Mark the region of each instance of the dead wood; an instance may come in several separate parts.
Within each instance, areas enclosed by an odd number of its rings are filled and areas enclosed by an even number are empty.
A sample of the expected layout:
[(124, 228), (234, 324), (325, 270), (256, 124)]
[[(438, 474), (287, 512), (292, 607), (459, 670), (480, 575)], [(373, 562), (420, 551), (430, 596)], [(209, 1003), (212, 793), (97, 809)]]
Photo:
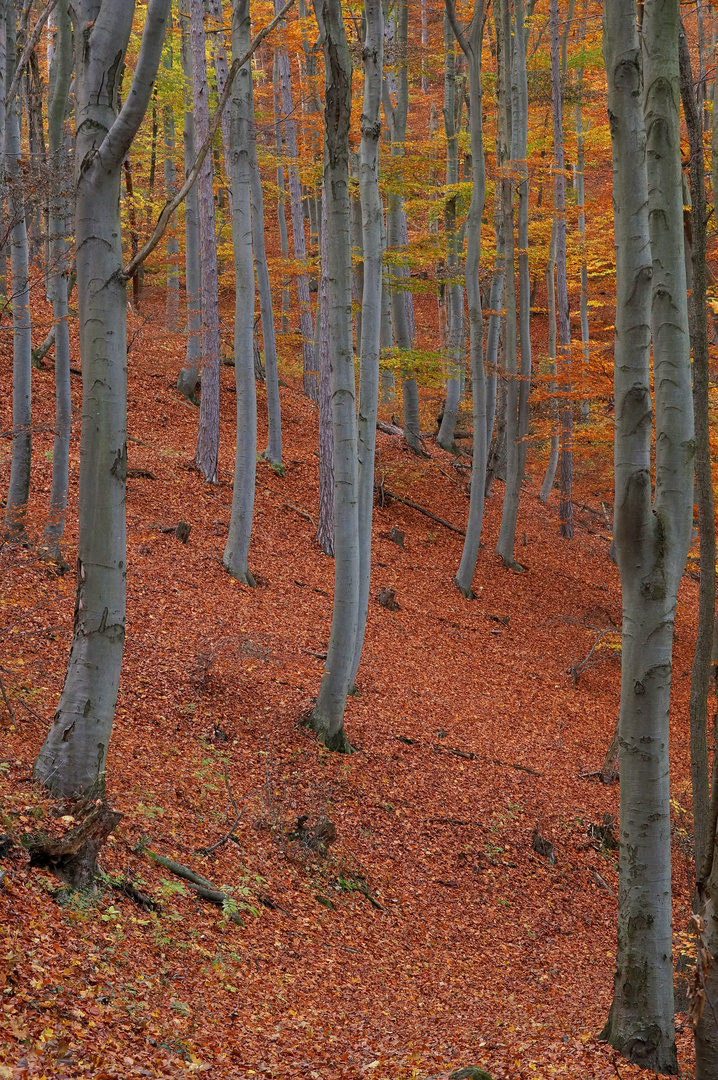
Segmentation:
[(385, 505), (385, 499), (391, 499), (409, 507), (419, 512), (448, 529), (462, 536), (466, 535), (465, 531), (416, 503), (389, 491), (382, 483), (376, 486), (375, 490), (379, 492), (382, 501), (381, 506)]
[(537, 776), (543, 776), (543, 773), (526, 766), (518, 764), (507, 762), (497, 759), (492, 759), (493, 764), (505, 767), (509, 767), (521, 771), (523, 771), (529, 774)]
[(44, 834), (36, 834), (26, 844), (31, 866), (47, 867), (57, 876), (75, 889), (87, 888), (92, 885), (96, 874), (96, 862), (98, 853), (108, 837), (122, 818), (122, 814), (112, 810), (105, 803), (93, 808), (82, 822), (59, 839), (53, 839)]
[(111, 881), (111, 887), (117, 892), (131, 900), (139, 907), (143, 910), (161, 912), (161, 905), (150, 897), (139, 890), (132, 882), (123, 879), (119, 881)]
[(156, 476), (150, 469), (131, 467), (127, 467), (127, 479), (146, 479), (157, 480)]

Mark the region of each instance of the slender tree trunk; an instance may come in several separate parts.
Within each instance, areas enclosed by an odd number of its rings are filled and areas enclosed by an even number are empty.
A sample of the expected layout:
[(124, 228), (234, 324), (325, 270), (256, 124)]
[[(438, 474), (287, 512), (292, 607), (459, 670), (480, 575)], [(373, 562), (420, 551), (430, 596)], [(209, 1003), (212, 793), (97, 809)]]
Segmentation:
[[(589, 419), (590, 411), (589, 392), (587, 384), (590, 358), (588, 312), (588, 279), (586, 255), (585, 182), (585, 137), (588, 129), (584, 127), (582, 109), (584, 74), (582, 65), (577, 71), (576, 98), (576, 152), (577, 156), (575, 180), (576, 201), (578, 212), (578, 232), (581, 262), (580, 322), (581, 326), (582, 360), (581, 378), (583, 390), (583, 396), (581, 404), (581, 419), (585, 421)], [(579, 46), (582, 50), (585, 40), (588, 0), (584, 0), (584, 5), (579, 34)]]
[[(278, 62), (286, 147), (289, 156), (288, 177), (294, 249), (294, 256), (297, 263), (302, 264), (306, 262), (306, 245), (302, 207), (301, 187), (298, 170), (298, 150), (292, 93), (289, 57), (286, 49), (282, 48), (278, 53)], [(315, 369), (314, 336), (308, 275), (300, 272), (297, 276), (297, 290), (299, 303), (305, 392), (311, 400), (316, 401), (318, 392), (317, 373)], [(282, 0), (274, 0), (276, 15), (282, 8)]]
[(309, 722), (327, 748), (345, 752), (351, 749), (344, 731), (344, 712), (352, 674), (358, 617), (359, 583), (359, 546), (358, 541), (356, 399), (353, 354), (351, 307), (350, 203), (348, 177), (349, 132), (351, 113), (351, 62), (339, 0), (314, 0), (315, 13), (322, 29), (325, 64), (325, 160), (324, 181), (327, 201), (328, 235), (328, 297), (334, 448), (335, 585), (332, 624), (326, 664), (316, 704)]
[(710, 791), (707, 728), (707, 703), (711, 674), (716, 611), (716, 542), (710, 445), (708, 333), (706, 311), (706, 203), (703, 143), (703, 118), (694, 94), (690, 55), (685, 33), (681, 27), (680, 46), (681, 89), (689, 141), (692, 236), (693, 279), (690, 300), (690, 317), (693, 354), (693, 393), (695, 428), (695, 479), (700, 531), (700, 576), (697, 639), (693, 663), (689, 706), (697, 911), (704, 924), (701, 944), (711, 957), (710, 967), (703, 974), (707, 999), (695, 1029), (696, 1080), (708, 1080), (718, 1074), (718, 1019), (715, 1007), (718, 997), (718, 875), (716, 871), (716, 829), (714, 808), (718, 791), (714, 780), (712, 796)]
[(75, 195), (76, 259), (80, 339), (83, 374), (83, 401), (79, 501), (79, 528), (75, 622), (66, 677), (54, 721), (35, 762), (34, 775), (57, 796), (67, 798), (89, 795), (104, 788), (105, 763), (117, 699), (125, 629), (126, 528), (125, 523), (126, 449), (126, 285), (122, 270), (120, 190), (122, 164), (147, 108), (160, 60), (170, 0), (150, 0), (131, 89), (121, 113), (117, 116), (117, 76), (132, 28), (134, 5), (130, 0), (75, 0), (75, 40), (82, 36), (83, 47), (77, 50), (75, 83), (77, 168)]
[(479, 550), (483, 518), (484, 490), (487, 459), (487, 444), (484, 437), (487, 424), (486, 382), (483, 353), (483, 320), (479, 279), (482, 217), (485, 198), (485, 169), (482, 122), (481, 77), (481, 54), (484, 13), (484, 0), (475, 0), (472, 20), (466, 32), (458, 32), (453, 0), (447, 0), (447, 13), (468, 63), (469, 77), (472, 174), (472, 196), (467, 219), (466, 289), (469, 312), (474, 444), (472, 467), (470, 500), (466, 536), (460, 565), (454, 582), (465, 597), (472, 596), (471, 586)]
[[(277, 184), (279, 195), (277, 207), (280, 239), (280, 248), (283, 259), (288, 260), (289, 254), (285, 199), (285, 171), (281, 161), (284, 151), (281, 130), (281, 93), (279, 71), (279, 57), (275, 49), (274, 59), (273, 92), (275, 144), (276, 153), (279, 160), (277, 168)], [(290, 303), (289, 278), (284, 276), (282, 286), (282, 302), (281, 333), (287, 333), (289, 329), (289, 309)]]
[(316, 343), (319, 384), (319, 434), (318, 441), (319, 463), (319, 503), (316, 538), (323, 551), (330, 557), (334, 557), (334, 479), (331, 368), (329, 335), (328, 262), (328, 247), (326, 195), (323, 188), (321, 200), (321, 235), (320, 244), (321, 252), (316, 325), (317, 337)]
[(50, 73), (50, 97), (48, 107), (48, 131), (50, 174), (52, 178), (49, 231), (50, 235), (49, 283), (55, 333), (55, 386), (56, 408), (49, 515), (44, 530), (41, 551), (54, 560), (62, 563), (61, 540), (64, 530), (68, 488), (69, 444), (71, 425), (70, 357), (68, 293), (70, 210), (68, 190), (69, 152), (66, 125), (69, 92), (73, 67), (72, 36), (69, 12), (62, 3), (55, 10), (57, 34)]
[(561, 79), (559, 63), (559, 37), (557, 0), (551, 0), (550, 15), (552, 90), (554, 142), (554, 201), (556, 225), (556, 292), (558, 319), (558, 354), (557, 363), (559, 387), (562, 395), (560, 433), (560, 535), (568, 540), (573, 538), (573, 509), (572, 496), (573, 474), (573, 418), (570, 327), (566, 266), (566, 211), (563, 135), (563, 113)]
[[(5, 526), (9, 539), (27, 542), (26, 518), (31, 476), (31, 332), (28, 235), (24, 207), (24, 186), (21, 162), (22, 153), (19, 99), (8, 102), (5, 125), (5, 173), (8, 181), (7, 198), (8, 217), (11, 225), (10, 238), (13, 345), (12, 417), (13, 431), (10, 479), (5, 512)], [(8, 4), (6, 26), (8, 87), (14, 74), (16, 48), (14, 4)]]
[[(214, 201), (212, 157), (207, 154), (197, 180), (202, 287), (201, 382), (200, 412), (195, 463), (207, 482), (217, 483), (219, 440), (220, 345), (217, 252)], [(192, 57), (194, 121), (196, 137), (200, 145), (205, 141), (209, 128), (209, 109), (203, 0), (190, 0), (190, 36)]]
[[(175, 230), (168, 232), (166, 243), (167, 273), (165, 308), (165, 320), (167, 328), (173, 332), (179, 329), (179, 269), (177, 264), (179, 245)], [(164, 181), (166, 198), (172, 197), (177, 191), (177, 179), (175, 161), (175, 126), (173, 105), (169, 100), (162, 110), (164, 147)], [(173, 64), (172, 49), (168, 48), (165, 53), (164, 66), (171, 71)]]
[(549, 404), (551, 430), (549, 458), (539, 498), (544, 503), (548, 503), (553, 486), (558, 464), (559, 454), (558, 403), (555, 396), (557, 389), (556, 380), (557, 331), (555, 281), (557, 221), (554, 215), (548, 262), (546, 269), (547, 306), (548, 310), (548, 360), (551, 398)]
[[(618, 941), (613, 1001), (603, 1037), (634, 1063), (661, 1073), (676, 1074), (672, 961), (670, 808), (668, 744), (673, 627), (677, 593), (690, 540), (693, 496), (693, 417), (683, 238), (678, 59), (678, 0), (649, 0), (644, 6), (641, 57), (634, 6), (609, 0), (604, 4), (604, 51), (608, 81), (613, 153), (617, 288), (615, 328), (615, 543), (623, 594), (622, 664), (619, 751), (621, 776)], [(652, 416), (650, 386), (651, 334), (653, 341), (655, 401), (655, 495), (651, 483)]]
[(359, 166), (364, 261), (360, 350), (360, 387), (357, 436), (358, 456), (359, 593), (358, 620), (351, 683), (355, 681), (364, 642), (370, 589), (372, 523), (374, 494), (376, 427), (378, 405), (383, 273), (382, 256), (383, 213), (378, 174), (381, 131), (381, 93), (383, 74), (384, 21), (381, 0), (365, 0), (366, 33), (363, 48), (364, 83)]
[(437, 439), (438, 444), (446, 450), (455, 451), (455, 431), (461, 392), (463, 317), (463, 290), (459, 281), (459, 263), (457, 225), (456, 187), (459, 181), (456, 65), (454, 35), (448, 17), (445, 13), (444, 20), (445, 72), (444, 85), (444, 124), (446, 140), (446, 192), (444, 216), (446, 249), (445, 271), (446, 279), (444, 283), (448, 311), (446, 342), (448, 357), (448, 379), (443, 413)]
[[(391, 86), (394, 80), (384, 79), (382, 93), (385, 114), (388, 120), (391, 138), (391, 156), (403, 158), (408, 108), (408, 0), (397, 0), (395, 16), (386, 23), (390, 36), (396, 19), (395, 47), (398, 51), (399, 69), (396, 85), (397, 101), (393, 105)], [(412, 329), (411, 325), (413, 309), (411, 294), (401, 288), (401, 282), (408, 274), (407, 268), (396, 262), (389, 264), (389, 277), (393, 325), (396, 347), (401, 352), (408, 352), (412, 346)], [(421, 454), (418, 386), (415, 378), (405, 369), (402, 379), (402, 386), (405, 440), (415, 453)], [(403, 205), (403, 196), (400, 190), (393, 190), (389, 193), (387, 223), (387, 248), (397, 250), (404, 246), (407, 227)]]
[[(200, 250), (198, 185), (194, 184), (188, 193), (184, 205), (185, 231), (185, 284), (187, 315), (187, 345), (185, 363), (178, 377), (177, 389), (188, 399), (196, 402), (195, 393), (200, 374), (202, 311), (202, 287)], [(195, 160), (195, 126), (192, 85), (193, 81), (192, 62), (189, 28), (189, 0), (179, 0), (182, 66), (185, 82), (184, 141), (184, 155), (185, 177), (189, 174)]]
[[(230, 146), (232, 228), (235, 280), (235, 367), (236, 389), (236, 449), (232, 507), (228, 537), (223, 557), (223, 565), (234, 578), (250, 586), (256, 584), (249, 568), (249, 558), (255, 491), (257, 444), (257, 411), (254, 369), (254, 330), (255, 286), (253, 266), (249, 136), (249, 127), (254, 123), (251, 60), (238, 71), (232, 89)], [(235, 0), (232, 19), (232, 50), (234, 58), (240, 58), (247, 52), (251, 35), (249, 0)]]

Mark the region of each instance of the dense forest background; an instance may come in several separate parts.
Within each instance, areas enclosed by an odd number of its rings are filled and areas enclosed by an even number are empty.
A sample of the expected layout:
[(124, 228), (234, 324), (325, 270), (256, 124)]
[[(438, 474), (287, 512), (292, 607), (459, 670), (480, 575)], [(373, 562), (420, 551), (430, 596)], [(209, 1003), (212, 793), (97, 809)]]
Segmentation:
[[(713, 642), (715, 550), (711, 468), (715, 369), (712, 102), (718, 15), (710, 3), (601, 4), (592, 0), (233, 3), (0, 2), (0, 360), (7, 390), (1, 406), (0, 783), (0, 1076), (212, 1076), (587, 1078), (715, 1074), (718, 1022), (715, 830)], [(635, 509), (628, 462), (643, 472), (643, 503)]]

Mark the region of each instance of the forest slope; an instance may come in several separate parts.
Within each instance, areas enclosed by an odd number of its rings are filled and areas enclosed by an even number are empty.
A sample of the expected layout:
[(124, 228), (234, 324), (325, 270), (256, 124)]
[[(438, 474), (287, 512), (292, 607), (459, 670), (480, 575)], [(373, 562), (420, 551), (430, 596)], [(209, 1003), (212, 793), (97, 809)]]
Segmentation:
[[(539, 504), (540, 468), (533, 449), (517, 532), (524, 573), (510, 572), (494, 555), (503, 485), (488, 504), (473, 602), (463, 599), (452, 584), (462, 538), (397, 501), (376, 510), (369, 624), (356, 696), (346, 709), (353, 756), (328, 755), (299, 724), (318, 688), (330, 625), (333, 566), (314, 541), (318, 488), (316, 411), (295, 385), (282, 387), (286, 476), (260, 462), (251, 565), (260, 586), (253, 590), (231, 581), (220, 565), (230, 511), (234, 429), (233, 370), (222, 368), (220, 486), (207, 486), (191, 468), (198, 413), (173, 390), (184, 339), (164, 332), (157, 305), (130, 320), (129, 468), (128, 497), (128, 634), (117, 715), (108, 764), (108, 798), (124, 818), (100, 858), (104, 872), (129, 879), (163, 906), (161, 914), (143, 911), (111, 889), (61, 907), (52, 895), (59, 882), (15, 849), (4, 859), (5, 887), (0, 892), (1, 1076), (178, 1077), (204, 1071), (215, 1077), (425, 1078), (477, 1063), (495, 1078), (566, 1077), (581, 1080), (614, 1077), (613, 1052), (595, 1042), (610, 1005), (617, 882), (614, 857), (592, 842), (587, 826), (617, 812), (617, 792), (584, 775), (598, 768), (615, 725), (619, 688), (618, 637), (608, 633), (575, 687), (569, 669), (588, 655), (598, 631), (620, 626), (620, 591), (600, 502), (608, 496), (598, 463), (584, 459), (577, 476), (577, 539), (559, 541), (556, 506)], [(75, 570), (58, 577), (29, 550), (2, 549), (1, 674), (17, 724), (0, 704), (5, 729), (0, 778), (5, 832), (68, 827), (29, 776), (61, 687), (72, 622)], [(395, 437), (378, 435), (384, 486), (463, 528), (468, 504), (464, 479), (431, 441), (432, 459), (416, 459)], [(677, 802), (687, 781), (686, 714), (697, 586), (685, 577), (677, 616), (673, 743)], [(54, 377), (51, 364), (33, 373), (36, 426), (30, 532), (39, 538), (50, 485)], [(192, 894), (143, 852), (148, 843), (252, 905), (238, 926)], [(73, 432), (66, 558), (74, 565), (80, 422)], [(310, 850), (301, 837), (325, 817), (335, 826), (336, 839), (325, 853)], [(531, 848), (535, 828), (554, 844), (555, 866)], [(676, 894), (686, 900), (681, 849), (675, 849)], [(181, 520), (192, 525), (188, 544), (163, 531)], [(383, 587), (396, 590), (397, 612), (376, 602)], [(7, 489), (9, 443), (4, 441), (0, 483)], [(7, 385), (12, 360), (3, 346), (0, 362)], [(404, 550), (387, 536), (394, 526), (405, 534)], [(2, 405), (2, 429), (11, 426), (7, 396)], [(73, 402), (80, 407), (80, 379), (73, 378)], [(679, 1036), (684, 1062), (691, 1051), (685, 1034)], [(621, 1062), (621, 1077), (641, 1075)]]

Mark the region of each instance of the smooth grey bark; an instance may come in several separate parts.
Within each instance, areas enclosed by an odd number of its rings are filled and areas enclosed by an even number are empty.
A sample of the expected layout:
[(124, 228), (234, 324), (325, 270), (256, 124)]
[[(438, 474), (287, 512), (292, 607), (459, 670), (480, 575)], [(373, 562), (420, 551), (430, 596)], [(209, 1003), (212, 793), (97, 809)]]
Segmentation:
[(125, 628), (126, 560), (125, 494), (127, 459), (126, 434), (127, 341), (126, 336), (126, 284), (122, 269), (120, 202), (121, 167), (149, 102), (160, 59), (170, 0), (149, 0), (134, 77), (122, 111), (117, 115), (117, 79), (132, 27), (134, 8), (133, 0), (76, 0), (74, 31), (84, 46), (77, 50), (75, 84), (76, 118), (75, 156), (76, 168), (75, 201), (77, 290), (83, 381), (83, 406), (80, 468), (77, 585), (74, 628), (66, 677), (54, 721), (35, 762), (34, 775), (58, 797), (74, 798), (102, 790), (119, 683)]
[(466, 253), (465, 276), (470, 328), (470, 354), (474, 442), (469, 510), (465, 542), (455, 582), (461, 594), (468, 598), (473, 595), (471, 586), (478, 556), (483, 520), (484, 492), (487, 458), (487, 443), (485, 437), (487, 422), (486, 382), (483, 351), (483, 321), (479, 278), (481, 238), (481, 222), (485, 198), (485, 167), (482, 124), (481, 77), (481, 53), (484, 13), (484, 0), (475, 0), (472, 20), (467, 29), (461, 32), (457, 22), (453, 0), (446, 0), (447, 15), (468, 64), (469, 84), (472, 179), (472, 196), (466, 223)]
[(331, 370), (329, 334), (328, 287), (328, 249), (326, 195), (322, 188), (321, 207), (321, 227), (320, 242), (321, 252), (316, 325), (317, 364), (319, 383), (319, 428), (318, 441), (319, 463), (319, 505), (317, 522), (316, 539), (323, 551), (330, 557), (334, 557), (334, 483)]
[[(669, 711), (674, 617), (677, 593), (691, 536), (693, 489), (693, 425), (689, 337), (683, 243), (678, 55), (678, 0), (648, 0), (644, 7), (641, 56), (634, 5), (608, 0), (604, 5), (604, 49), (613, 153), (617, 296), (615, 327), (615, 546), (623, 593), (622, 666), (619, 730), (620, 824), (618, 939), (613, 1002), (602, 1036), (632, 1062), (661, 1073), (676, 1074), (672, 957), (669, 757)], [(650, 386), (651, 337), (653, 342), (655, 414), (655, 491), (651, 481), (652, 408)]]
[(359, 547), (358, 542), (356, 401), (351, 304), (350, 202), (348, 165), (352, 66), (339, 0), (314, 0), (314, 9), (322, 33), (325, 64), (325, 151), (324, 180), (327, 203), (327, 231), (328, 299), (334, 453), (334, 532), (335, 576), (333, 614), (326, 664), (315, 706), (308, 723), (328, 749), (349, 753), (351, 749), (344, 730), (344, 712), (351, 679), (358, 617), (359, 583)]
[[(581, 259), (580, 323), (581, 327), (581, 345), (582, 365), (581, 378), (584, 390), (580, 413), (582, 421), (588, 420), (590, 413), (589, 397), (586, 384), (590, 360), (588, 310), (588, 279), (586, 254), (585, 181), (585, 139), (588, 129), (584, 127), (582, 107), (584, 82), (584, 71), (582, 66), (577, 69), (575, 121), (576, 125), (576, 158), (575, 187), (578, 216), (577, 226)], [(586, 26), (588, 0), (584, 0), (584, 5), (579, 32), (579, 47), (583, 48)]]
[[(281, 162), (284, 152), (281, 128), (281, 92), (279, 72), (279, 57), (275, 48), (273, 71), (273, 101), (275, 146), (278, 162), (276, 173), (279, 195), (277, 205), (281, 255), (286, 261), (289, 256), (287, 224), (286, 219), (285, 181), (284, 168)], [(285, 275), (282, 285), (282, 299), (281, 332), (286, 333), (289, 329), (289, 311), (290, 303), (289, 280)]]
[(256, 125), (254, 117), (254, 102), (252, 89), (251, 118), (248, 129), (253, 252), (259, 298), (263, 343), (268, 426), (267, 444), (262, 456), (272, 464), (280, 465), (282, 458), (281, 404), (279, 393), (279, 381), (273, 306), (265, 243), (263, 190), (257, 157), (256, 136)]
[[(557, 329), (555, 280), (557, 224), (554, 217), (550, 244), (549, 257), (546, 268), (546, 280), (548, 319), (548, 344), (547, 348), (550, 379), (550, 394), (555, 395), (557, 388), (556, 381)], [(559, 454), (558, 407), (557, 399), (553, 395), (549, 403), (551, 430), (549, 458), (539, 497), (543, 503), (548, 503), (553, 486), (558, 465)]]
[[(197, 185), (193, 184), (186, 197), (184, 209), (185, 237), (185, 286), (187, 313), (187, 345), (185, 363), (178, 377), (177, 389), (189, 400), (195, 400), (195, 393), (200, 374), (202, 311), (199, 217), (199, 198)], [(185, 101), (183, 135), (185, 178), (188, 177), (196, 158), (195, 141), (195, 130), (192, 87), (193, 83), (192, 58), (188, 25), (190, 0), (179, 0), (182, 66), (185, 82)]]
[(455, 452), (455, 431), (461, 394), (463, 318), (463, 290), (459, 278), (460, 273), (457, 225), (457, 202), (456, 187), (459, 181), (458, 142), (460, 119), (458, 115), (464, 86), (459, 85), (457, 98), (456, 62), (454, 36), (448, 14), (444, 15), (444, 50), (445, 54), (443, 115), (446, 141), (446, 193), (444, 201), (444, 220), (446, 253), (444, 286), (447, 313), (446, 338), (448, 376), (444, 406), (436, 442), (444, 449)]
[(66, 119), (73, 66), (72, 31), (69, 12), (66, 3), (60, 3), (55, 11), (56, 39), (50, 71), (50, 95), (48, 105), (48, 141), (51, 182), (49, 237), (50, 250), (48, 284), (53, 307), (53, 318), (55, 333), (55, 435), (53, 443), (52, 478), (49, 512), (40, 549), (42, 553), (55, 560), (62, 562), (61, 541), (64, 530), (68, 488), (69, 446), (71, 427), (70, 351), (68, 297), (70, 210), (68, 187), (69, 153)]
[[(364, 273), (361, 200), (359, 195), (352, 195), (351, 203), (352, 217), (351, 215), (352, 265), (353, 303), (355, 334), (356, 338), (356, 354), (360, 355), (360, 350), (362, 326), (362, 302)], [(353, 152), (350, 156), (350, 173), (353, 184), (358, 184), (358, 155)]]
[[(302, 196), (298, 168), (298, 151), (289, 59), (286, 47), (277, 51), (282, 110), (284, 114), (284, 124), (285, 142), (289, 160), (287, 168), (293, 238), (294, 256), (297, 263), (304, 264), (307, 256), (302, 205)], [(314, 335), (308, 277), (306, 273), (298, 273), (297, 286), (302, 344), (304, 391), (311, 400), (316, 401), (318, 392), (317, 374), (315, 367)], [(282, 7), (282, 0), (274, 0), (276, 14)]]
[[(179, 293), (180, 287), (178, 263), (179, 245), (177, 234), (173, 232), (168, 235), (165, 246), (167, 261), (167, 273), (165, 307), (165, 322), (168, 330), (175, 331), (179, 328)], [(177, 189), (177, 172), (174, 158), (176, 141), (174, 111), (170, 100), (163, 107), (162, 115), (163, 127), (164, 157), (163, 163), (165, 194), (168, 199), (175, 194)], [(164, 56), (164, 65), (168, 70), (172, 69), (173, 57), (171, 48), (166, 48)]]
[[(496, 254), (489, 298), (489, 317), (486, 341), (485, 369), (486, 375), (486, 438), (487, 458), (493, 435), (496, 412), (498, 361), (499, 342), (501, 327), (501, 312), (505, 275), (505, 245), (502, 226), (502, 218), (500, 200), (495, 193), (494, 202), (494, 216), (496, 243)], [(499, 191), (498, 184), (494, 192)]]
[[(212, 21), (210, 38), (214, 65), (218, 97), (222, 94), (228, 78), (228, 67), (222, 20), (222, 0), (205, 0), (207, 9)], [(222, 133), (222, 148), (230, 212), (231, 218), (231, 172), (232, 168), (231, 159), (231, 108), (223, 110), (220, 121)], [(246, 43), (249, 47), (249, 36)]]
[(382, 311), (383, 267), (383, 210), (379, 184), (379, 163), (381, 131), (381, 103), (383, 71), (384, 18), (381, 0), (365, 0), (365, 36), (362, 53), (364, 82), (359, 159), (359, 175), (362, 227), (362, 246), (364, 254), (360, 351), (360, 382), (357, 433), (358, 463), (359, 608), (351, 683), (355, 681), (360, 662), (366, 628), (371, 576), (371, 549), (375, 470), (376, 426), (378, 406)]
[[(380, 360), (393, 352), (394, 336), (392, 317), (391, 295), (389, 289), (387, 269), (384, 265), (382, 275), (380, 347)], [(388, 367), (383, 367), (380, 374), (381, 400), (383, 404), (388, 404), (395, 396), (396, 392), (394, 370)], [(382, 251), (386, 252), (386, 232), (383, 212), (382, 208)]]
[(710, 380), (706, 307), (706, 202), (703, 139), (703, 118), (695, 95), (689, 48), (685, 33), (681, 26), (680, 59), (681, 90), (689, 142), (693, 277), (690, 301), (690, 322), (693, 353), (693, 391), (695, 434), (695, 469), (696, 499), (699, 511), (700, 559), (699, 609), (696, 644), (692, 669), (689, 709), (696, 890), (694, 909), (704, 923), (700, 943), (712, 958), (711, 966), (704, 972), (706, 1001), (695, 1028), (696, 1080), (708, 1080), (718, 1074), (718, 1019), (714, 1005), (718, 1000), (718, 975), (715, 958), (718, 954), (718, 872), (716, 854), (716, 810), (718, 806), (718, 766), (713, 761), (713, 785), (709, 780), (709, 760), (707, 730), (707, 701), (713, 666), (713, 644), (715, 635), (716, 543), (710, 444), (709, 399)]
[(563, 137), (563, 103), (559, 62), (558, 0), (551, 0), (550, 11), (551, 64), (552, 84), (552, 106), (554, 141), (554, 206), (556, 226), (556, 296), (558, 323), (558, 346), (557, 359), (558, 383), (561, 393), (559, 444), (560, 486), (559, 533), (563, 538), (572, 539), (574, 534), (572, 490), (573, 484), (573, 432), (572, 373), (569, 306), (566, 265), (566, 222), (565, 167)]
[[(397, 79), (385, 77), (382, 86), (382, 99), (391, 139), (391, 157), (403, 158), (408, 108), (408, 0), (397, 0), (396, 9), (392, 19), (387, 19), (386, 28), (392, 37), (394, 27), (398, 64)], [(411, 293), (401, 287), (401, 283), (408, 275), (408, 269), (399, 259), (389, 263), (388, 273), (395, 344), (399, 352), (408, 352), (412, 346), (412, 320), (413, 306)], [(402, 373), (403, 418), (405, 439), (414, 453), (421, 454), (418, 386), (416, 379), (405, 370)], [(388, 199), (387, 228), (387, 247), (397, 252), (406, 245), (406, 224), (403, 195), (399, 189), (390, 191)], [(392, 85), (396, 82), (396, 105), (392, 101)]]
[[(9, 237), (11, 269), (13, 348), (12, 419), (13, 429), (10, 478), (5, 513), (5, 530), (9, 539), (27, 542), (26, 518), (30, 487), (32, 435), (31, 430), (31, 332), (28, 235), (24, 204), (20, 110), (20, 100), (7, 98), (6, 109), (4, 156), (7, 181), (7, 206), (11, 229)], [(16, 56), (16, 33), (14, 4), (7, 6), (6, 27), (6, 48), (7, 84), (12, 87)]]
[[(201, 386), (200, 409), (195, 463), (206, 481), (215, 484), (218, 478), (220, 371), (220, 351), (218, 277), (212, 158), (208, 153), (199, 172), (197, 183), (199, 214), (202, 325), (201, 342)], [(208, 134), (210, 121), (206, 64), (206, 42), (203, 0), (190, 0), (190, 40), (192, 59), (193, 114), (196, 137), (201, 146)]]
[(505, 213), (506, 259), (508, 271), (507, 292), (507, 369), (509, 377), (507, 396), (507, 458), (506, 481), (500, 529), (496, 549), (505, 565), (519, 570), (520, 566), (514, 557), (517, 516), (526, 461), (528, 430), (528, 397), (531, 373), (530, 312), (530, 285), (528, 261), (528, 171), (527, 164), (528, 100), (526, 73), (526, 43), (523, 0), (518, 0), (514, 7), (514, 39), (511, 78), (512, 121), (511, 126), (511, 163), (519, 178), (518, 234), (519, 254), (519, 340), (521, 361), (519, 369), (517, 361), (515, 303), (514, 248), (512, 213), (507, 204)]
[[(254, 331), (255, 285), (253, 263), (249, 128), (254, 122), (251, 60), (239, 69), (234, 81), (231, 102), (230, 161), (232, 224), (235, 282), (235, 330), (234, 334), (236, 397), (236, 447), (233, 495), (228, 537), (223, 556), (223, 565), (234, 578), (250, 586), (256, 584), (249, 568), (249, 558), (255, 491), (257, 444), (257, 410), (254, 368)], [(232, 17), (232, 58), (240, 58), (247, 52), (251, 34), (249, 0), (235, 0)]]

